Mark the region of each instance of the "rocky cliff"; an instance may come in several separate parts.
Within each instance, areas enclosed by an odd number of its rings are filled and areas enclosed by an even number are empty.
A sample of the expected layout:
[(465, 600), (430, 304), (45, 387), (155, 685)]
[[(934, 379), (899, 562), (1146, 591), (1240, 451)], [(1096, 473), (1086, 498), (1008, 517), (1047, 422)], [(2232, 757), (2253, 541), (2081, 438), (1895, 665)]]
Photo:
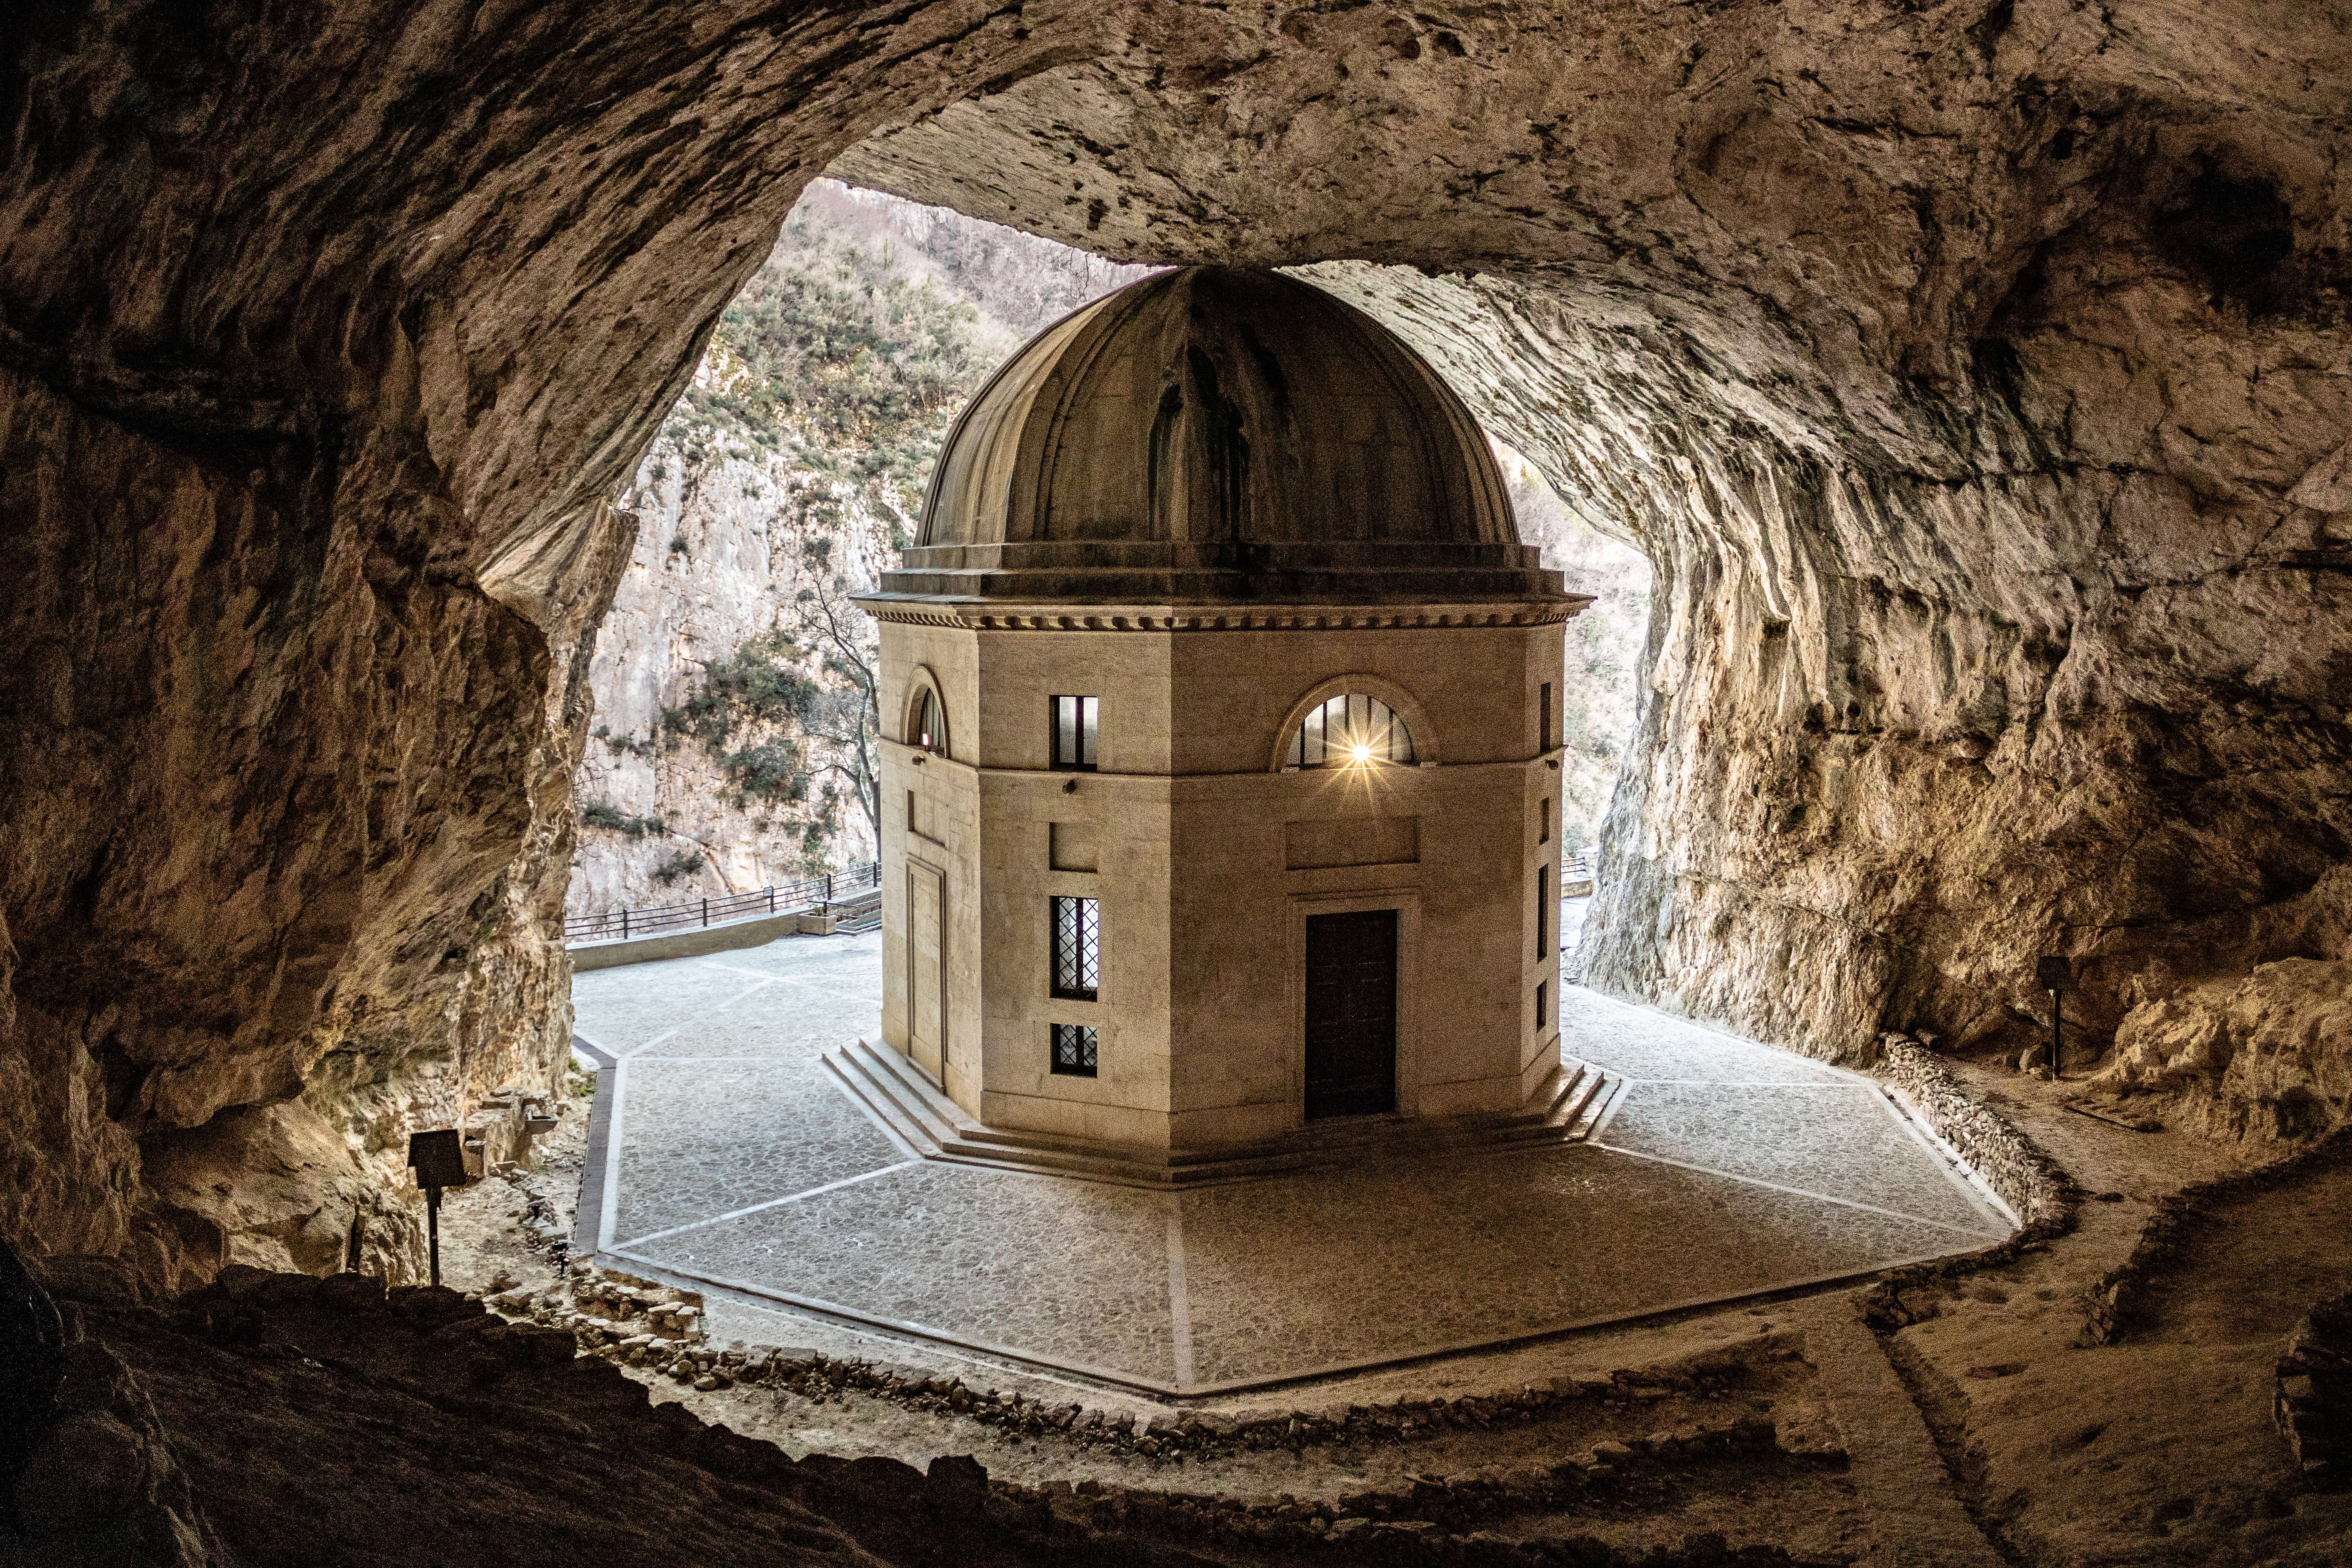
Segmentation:
[[(0, 616), (13, 656), (0, 670), (0, 1224), (37, 1252), (139, 1252), (162, 1275), (245, 1244), (321, 1247), (347, 1197), (407, 1209), (389, 1164), (403, 1110), (552, 1074), (562, 1056), (563, 963), (554, 945), (593, 624), (629, 553), (628, 521), (609, 508), (803, 184), (821, 169), (1129, 259), (1307, 263), (1439, 357), (1487, 419), (1575, 503), (1638, 541), (1658, 572), (1647, 688), (1585, 968), (1608, 987), (1851, 1059), (1889, 1022), (1990, 1046), (2035, 1031), (2034, 956), (2072, 954), (2095, 1045), (2145, 1008), (2239, 975), (2308, 1022), (2316, 1054), (2347, 1047), (2280, 977), (2347, 958), (2336, 895), (2351, 837), (2352, 332), (2344, 317), (2352, 22), (2339, 8), (2245, 0), (2099, 8), (2051, 0), (1511, 10), (1039, 5), (773, 7), (577, 0), (516, 7), (336, 0), (298, 20), (248, 0), (36, 10), (0, 47)], [(2276, 1125), (2277, 1085), (2248, 1088), (2246, 1126)], [(2315, 1077), (2298, 1127), (2344, 1110)]]
[(573, 784), (582, 825), (572, 856), (566, 905), (576, 915), (776, 886), (874, 857), (875, 836), (859, 802), (857, 747), (816, 739), (787, 715), (730, 714), (706, 739), (673, 719), (709, 690), (708, 671), (750, 657), (845, 697), (847, 681), (827, 676), (824, 610), (831, 608), (862, 653), (869, 638), (856, 617), (841, 614), (844, 583), (868, 584), (891, 558), (907, 517), (858, 486), (806, 467), (798, 455), (735, 447), (688, 458), (690, 437), (666, 426), (636, 472), (638, 542), (596, 640), (588, 677), (595, 696), (595, 722)]
[(574, 916), (760, 889), (872, 859), (877, 839), (864, 803), (873, 787), (871, 725), (858, 723), (862, 680), (877, 647), (872, 626), (845, 600), (872, 584), (916, 527), (932, 459), (962, 400), (1034, 330), (1145, 271), (952, 212), (818, 181), (803, 195), (768, 261), (723, 315), (693, 379), (628, 481), (624, 502), (641, 521), (635, 552), (598, 634), (588, 673), (597, 717), (574, 784), (581, 825), (566, 905)]

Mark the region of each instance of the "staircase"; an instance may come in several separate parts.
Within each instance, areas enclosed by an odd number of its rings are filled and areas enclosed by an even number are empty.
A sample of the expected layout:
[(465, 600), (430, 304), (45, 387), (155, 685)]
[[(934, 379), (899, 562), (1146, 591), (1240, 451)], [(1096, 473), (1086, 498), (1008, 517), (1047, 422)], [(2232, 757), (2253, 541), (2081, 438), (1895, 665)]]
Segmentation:
[(824, 1065), (846, 1089), (921, 1156), (950, 1163), (1057, 1174), (1131, 1185), (1180, 1189), (1236, 1182), (1352, 1162), (1376, 1154), (1486, 1153), (1581, 1141), (1588, 1136), (1621, 1084), (1618, 1077), (1572, 1058), (1555, 1068), (1527, 1104), (1513, 1111), (1444, 1117), (1367, 1116), (1319, 1121), (1279, 1137), (1177, 1150), (991, 1128), (975, 1121), (898, 1052), (861, 1040), (823, 1057)]
[(882, 922), (882, 894), (878, 887), (863, 894), (825, 904), (824, 912), (835, 918), (835, 932), (842, 934), (859, 934), (878, 929)]

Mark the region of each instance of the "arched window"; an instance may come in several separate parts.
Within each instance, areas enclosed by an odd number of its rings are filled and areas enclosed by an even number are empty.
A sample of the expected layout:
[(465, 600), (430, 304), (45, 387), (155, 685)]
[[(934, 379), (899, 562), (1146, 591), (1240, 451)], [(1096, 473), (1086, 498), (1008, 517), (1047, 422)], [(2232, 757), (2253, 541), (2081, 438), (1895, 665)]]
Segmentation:
[(1303, 768), (1355, 765), (1377, 763), (1414, 763), (1417, 759), (1411, 731), (1404, 720), (1381, 700), (1359, 691), (1334, 696), (1310, 710), (1290, 741), (1286, 765)]
[(921, 689), (916, 705), (915, 719), (910, 738), (911, 743), (929, 752), (946, 753), (948, 750), (948, 735), (945, 710), (935, 689), (926, 684)]

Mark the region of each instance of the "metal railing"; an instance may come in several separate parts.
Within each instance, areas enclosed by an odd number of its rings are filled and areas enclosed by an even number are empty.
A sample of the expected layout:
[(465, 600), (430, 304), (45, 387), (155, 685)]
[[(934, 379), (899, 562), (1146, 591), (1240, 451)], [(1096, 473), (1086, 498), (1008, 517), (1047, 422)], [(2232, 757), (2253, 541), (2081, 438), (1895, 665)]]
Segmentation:
[(834, 904), (847, 901), (879, 888), (879, 863), (868, 863), (790, 884), (661, 906), (621, 910), (565, 919), (564, 938), (566, 944), (589, 941), (623, 940), (774, 914), (822, 910)]

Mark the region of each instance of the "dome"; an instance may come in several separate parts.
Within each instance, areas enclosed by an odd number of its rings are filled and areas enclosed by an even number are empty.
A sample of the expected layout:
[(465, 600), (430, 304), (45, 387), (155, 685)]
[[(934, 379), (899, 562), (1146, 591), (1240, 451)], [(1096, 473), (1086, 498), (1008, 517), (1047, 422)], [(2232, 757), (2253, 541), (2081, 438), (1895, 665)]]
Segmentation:
[(1202, 267), (1160, 272), (1076, 311), (1033, 338), (986, 384), (952, 427), (932, 478), (918, 543), (882, 582), (882, 596), (1096, 601), (1559, 599), (1559, 583), (1517, 539), (1504, 482), (1479, 426), (1432, 368), (1380, 323), (1317, 288), (1271, 270)]

